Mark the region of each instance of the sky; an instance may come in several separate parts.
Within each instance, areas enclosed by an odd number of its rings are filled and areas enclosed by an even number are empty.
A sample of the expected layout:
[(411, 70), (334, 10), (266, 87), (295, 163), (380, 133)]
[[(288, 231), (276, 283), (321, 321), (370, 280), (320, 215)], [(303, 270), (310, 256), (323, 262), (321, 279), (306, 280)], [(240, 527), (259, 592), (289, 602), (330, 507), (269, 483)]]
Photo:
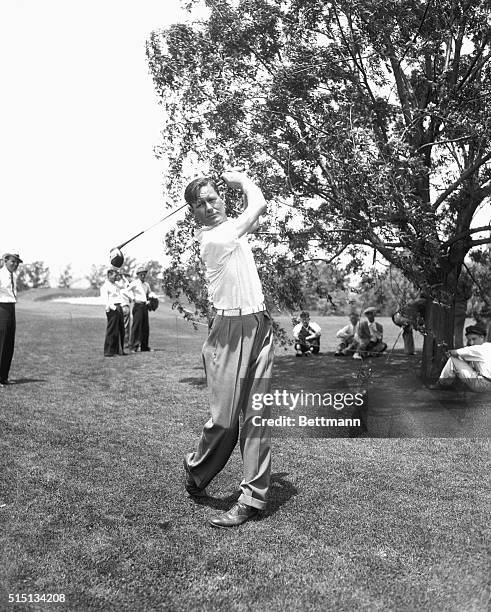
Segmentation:
[[(0, 4), (0, 75), (3, 93), (0, 99), (0, 160), (2, 169), (0, 183), (0, 252), (17, 251), (25, 262), (43, 260), (51, 268), (51, 282), (55, 285), (60, 270), (71, 263), (74, 277), (83, 277), (92, 264), (108, 264), (110, 249), (151, 225), (166, 214), (162, 193), (163, 162), (156, 159), (152, 149), (161, 142), (162, 113), (148, 70), (145, 53), (145, 42), (150, 32), (184, 18), (177, 0), (3, 0)], [(164, 230), (173, 225), (171, 219), (125, 247), (125, 254), (138, 260), (162, 259)]]

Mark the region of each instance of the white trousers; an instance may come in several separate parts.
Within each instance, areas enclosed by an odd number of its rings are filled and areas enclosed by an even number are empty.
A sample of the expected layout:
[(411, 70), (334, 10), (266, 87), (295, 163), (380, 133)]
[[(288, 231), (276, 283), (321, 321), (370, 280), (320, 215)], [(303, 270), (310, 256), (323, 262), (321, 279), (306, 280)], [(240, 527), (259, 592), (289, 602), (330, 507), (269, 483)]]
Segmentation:
[(441, 385), (446, 386), (451, 385), (456, 377), (463, 381), (473, 392), (482, 392), (491, 391), (491, 381), (485, 378), (475, 370), (472, 367), (468, 362), (456, 357), (450, 357), (447, 361), (440, 375), (439, 381)]

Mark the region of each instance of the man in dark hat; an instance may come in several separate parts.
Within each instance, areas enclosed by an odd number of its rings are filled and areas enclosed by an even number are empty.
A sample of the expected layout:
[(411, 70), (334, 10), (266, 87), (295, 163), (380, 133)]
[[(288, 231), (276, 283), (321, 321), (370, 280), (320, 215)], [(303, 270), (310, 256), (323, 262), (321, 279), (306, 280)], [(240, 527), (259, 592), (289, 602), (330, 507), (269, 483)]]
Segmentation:
[(9, 384), (8, 378), (12, 359), (14, 351), (16, 324), (15, 312), (16, 294), (17, 296), (15, 274), (19, 265), (22, 261), (17, 253), (13, 252), (5, 252), (0, 261), (0, 389)]
[(132, 314), (133, 318), (130, 341), (130, 351), (137, 352), (139, 348), (143, 352), (151, 350), (149, 346), (149, 322), (148, 307), (150, 297), (157, 297), (146, 280), (148, 271), (147, 266), (137, 266), (136, 273), (137, 278), (128, 285), (126, 292), (134, 302)]
[(442, 371), (438, 382), (440, 387), (449, 387), (453, 385), (457, 379), (461, 381), (470, 389), (475, 392), (482, 392), (491, 391), (491, 342), (485, 342), (486, 330), (476, 325), (471, 325), (466, 328), (465, 333), (467, 342), (467, 346), (462, 348), (451, 350), (447, 353), (448, 359)]

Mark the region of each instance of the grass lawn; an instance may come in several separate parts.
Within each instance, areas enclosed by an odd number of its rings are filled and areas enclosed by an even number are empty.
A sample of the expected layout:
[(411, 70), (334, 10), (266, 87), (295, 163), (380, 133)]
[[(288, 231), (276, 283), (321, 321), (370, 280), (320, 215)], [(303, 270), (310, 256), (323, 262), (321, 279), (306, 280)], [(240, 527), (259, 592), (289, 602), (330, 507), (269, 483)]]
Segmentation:
[[(273, 441), (273, 475), (269, 506), (262, 518), (233, 531), (213, 530), (206, 521), (230, 506), (239, 494), (241, 463), (238, 451), (209, 488), (210, 500), (198, 506), (183, 491), (182, 456), (194, 448), (208, 414), (200, 352), (206, 329), (195, 331), (164, 306), (151, 315), (151, 344), (155, 352), (105, 360), (102, 354), (105, 325), (103, 308), (26, 300), (17, 304), (18, 333), (11, 378), (17, 383), (0, 391), (1, 468), (0, 485), (0, 610), (183, 610), (315, 610), (480, 611), (486, 609), (489, 470), (485, 402), (467, 394), (443, 394), (422, 389), (417, 382), (418, 357), (403, 356), (401, 339), (392, 354), (361, 366), (352, 360), (335, 359), (330, 353), (296, 360), (292, 351), (277, 351), (274, 387), (306, 390), (368, 388), (368, 432), (350, 439), (344, 430), (328, 430), (322, 439), (301, 435), (279, 436)], [(66, 603), (8, 604), (8, 594), (64, 593)], [(322, 319), (324, 350), (334, 350), (333, 333), (343, 322), (340, 318)], [(383, 318), (390, 348), (400, 331)]]

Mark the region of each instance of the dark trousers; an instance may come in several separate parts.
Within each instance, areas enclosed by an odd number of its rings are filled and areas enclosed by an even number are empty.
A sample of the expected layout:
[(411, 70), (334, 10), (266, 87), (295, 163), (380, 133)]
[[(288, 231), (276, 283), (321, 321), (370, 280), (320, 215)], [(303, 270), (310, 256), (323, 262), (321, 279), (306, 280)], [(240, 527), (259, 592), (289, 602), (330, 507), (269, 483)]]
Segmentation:
[(7, 381), (9, 374), (12, 359), (14, 351), (16, 325), (15, 308), (15, 304), (2, 302), (0, 305), (0, 383)]
[(124, 322), (122, 309), (120, 305), (116, 306), (116, 310), (111, 310), (106, 312), (107, 320), (106, 336), (104, 346), (104, 356), (121, 354), (123, 350), (124, 336)]
[(142, 351), (149, 351), (149, 318), (147, 305), (142, 303), (135, 303), (132, 313), (133, 315), (133, 321), (131, 331), (131, 338), (130, 345), (131, 349), (136, 350), (139, 346)]
[(320, 344), (314, 343), (316, 342), (305, 344), (300, 342), (296, 342), (295, 345), (295, 350), (300, 351), (303, 353), (310, 352), (314, 354), (318, 354), (320, 350)]

